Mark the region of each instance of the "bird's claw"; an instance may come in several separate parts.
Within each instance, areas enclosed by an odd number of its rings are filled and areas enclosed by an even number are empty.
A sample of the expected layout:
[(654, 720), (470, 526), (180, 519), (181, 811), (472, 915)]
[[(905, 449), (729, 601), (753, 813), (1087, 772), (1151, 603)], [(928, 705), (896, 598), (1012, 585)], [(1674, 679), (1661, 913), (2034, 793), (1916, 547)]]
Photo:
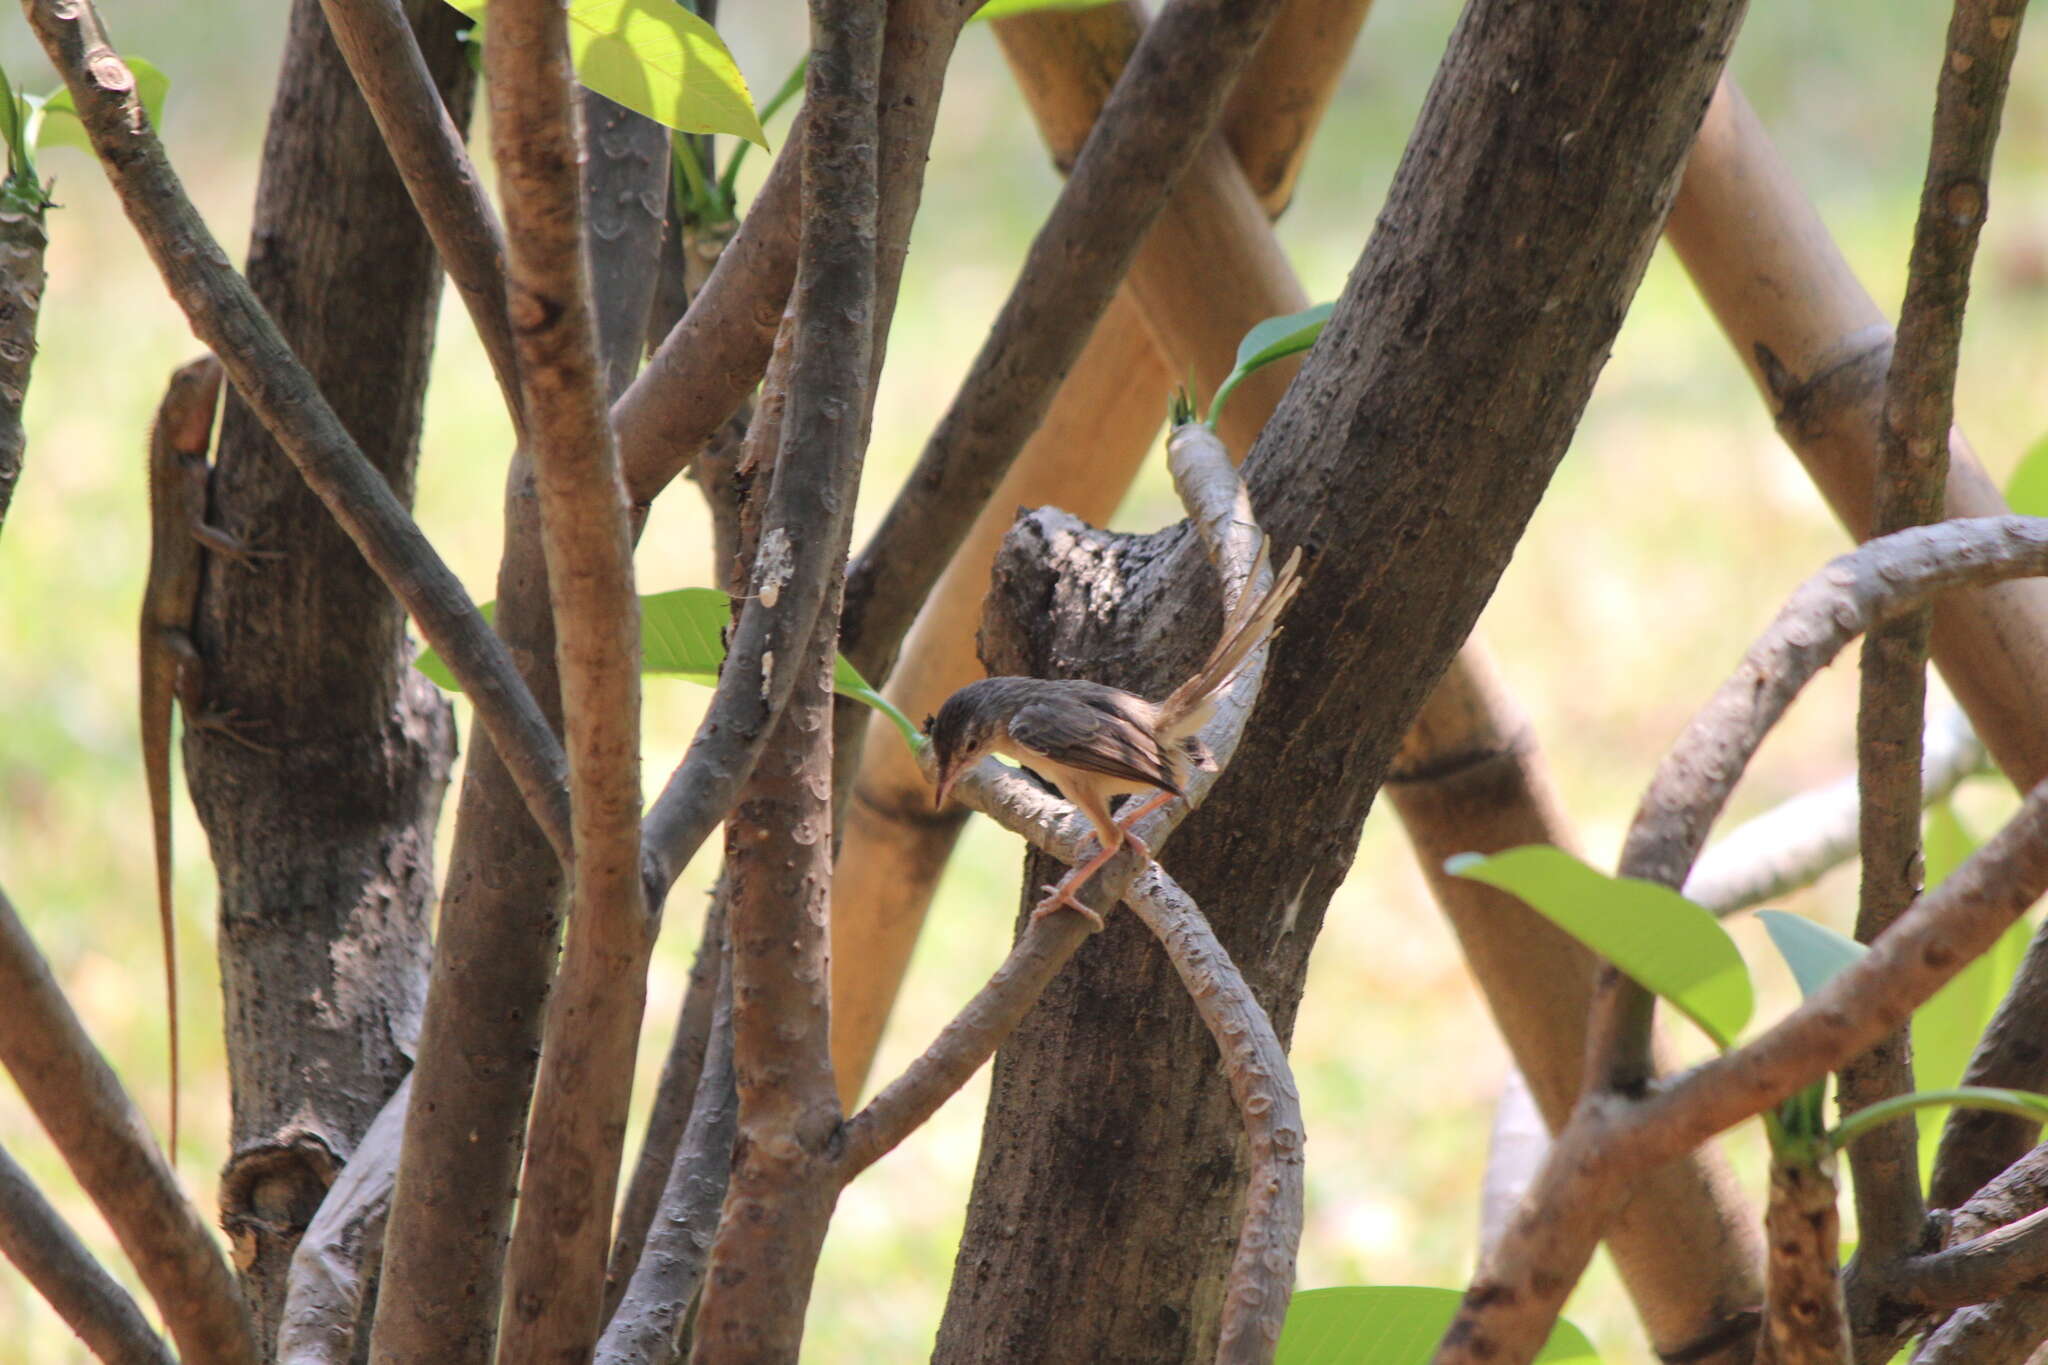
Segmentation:
[(1072, 909), (1088, 920), (1096, 931), (1102, 930), (1105, 926), (1102, 916), (1092, 908), (1076, 900), (1068, 883), (1040, 887), (1045, 895), (1032, 911), (1031, 917), (1034, 922), (1058, 911), (1063, 908)]

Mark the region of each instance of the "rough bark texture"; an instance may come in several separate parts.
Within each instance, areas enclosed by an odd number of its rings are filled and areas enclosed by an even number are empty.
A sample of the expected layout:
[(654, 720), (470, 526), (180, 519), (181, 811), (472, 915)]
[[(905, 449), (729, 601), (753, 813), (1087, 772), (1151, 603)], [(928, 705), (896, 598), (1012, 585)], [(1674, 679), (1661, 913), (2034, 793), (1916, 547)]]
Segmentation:
[[(253, 572), (227, 571), (208, 582), (202, 606), (200, 647), (210, 666), (210, 701), (237, 712), (271, 754), (188, 732), (184, 760), (221, 876), (221, 951), (233, 1093), (232, 1156), (223, 1183), (224, 1215), (267, 1341), (274, 1332), (291, 1250), (331, 1179), (405, 1071), (423, 997), (433, 879), (432, 836), (454, 746), (448, 705), (410, 669), (404, 614), (246, 408), (229, 399), (214, 497), (220, 518), (284, 557)], [(363, 449), (402, 499), (410, 499), (440, 273), (426, 236), (314, 1), (296, 3), (265, 151), (248, 267), (251, 283)], [(430, 65), (458, 118), (466, 117), (472, 74), (453, 33), (465, 21), (445, 7), (422, 0), (411, 6)]]
[[(1351, 859), (1364, 815), (1405, 729), (1484, 604), (1568, 440), (1641, 272), (1741, 9), (1729, 2), (1646, 9), (1612, 2), (1530, 8), (1481, 0), (1467, 8), (1373, 237), (1331, 323), (1247, 465), (1254, 504), (1281, 547), (1304, 544), (1311, 562), (1243, 753), (1167, 856), (1170, 870), (1203, 906), (1285, 1038), (1324, 908)], [(1243, 1162), (1228, 1097), (1200, 1059), (1214, 1052), (1137, 926), (1112, 923), (1051, 990), (998, 1062), (982, 1160), (936, 1359), (1196, 1360), (1212, 1350)], [(1032, 612), (1040, 664), (1157, 694), (1186, 675), (1213, 626), (1209, 573), (1191, 536), (1178, 530), (1115, 545), (1028, 546), (1007, 561), (1019, 572), (1053, 551), (1067, 575), (1010, 590)], [(1177, 1200), (1140, 1202), (1127, 1172), (1139, 1166), (1182, 1192)]]
[(10, 176), (0, 206), (0, 526), (4, 524), (23, 466), (26, 436), (20, 417), (36, 348), (35, 339), (45, 281), (44, 254), (48, 242), (42, 205), (22, 202), (26, 196), (41, 201), (41, 191)]

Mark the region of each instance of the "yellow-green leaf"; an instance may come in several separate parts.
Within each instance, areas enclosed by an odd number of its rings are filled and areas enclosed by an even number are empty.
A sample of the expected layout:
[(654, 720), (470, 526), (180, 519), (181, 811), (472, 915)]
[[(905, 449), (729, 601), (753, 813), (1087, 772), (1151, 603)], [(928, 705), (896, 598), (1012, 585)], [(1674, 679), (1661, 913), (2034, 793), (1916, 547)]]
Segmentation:
[[(570, 0), (567, 9), (571, 55), (579, 80), (590, 89), (669, 128), (686, 133), (727, 134), (768, 147), (748, 86), (727, 47), (711, 25), (674, 0)], [(474, 19), (483, 20), (488, 0), (448, 0), (455, 8)]]
[[(1392, 1286), (1356, 1286), (1299, 1291), (1292, 1297), (1274, 1357), (1275, 1365), (1426, 1365), (1464, 1297), (1458, 1290), (1432, 1287)], [(1535, 1360), (1538, 1365), (1599, 1365), (1599, 1359), (1583, 1332), (1569, 1321), (1559, 1320)]]
[[(708, 685), (715, 684), (725, 657), (723, 629), (730, 620), (730, 599), (723, 593), (709, 588), (688, 588), (641, 596), (642, 673), (678, 677)], [(915, 750), (923, 740), (908, 718), (869, 684), (844, 656), (835, 656), (834, 691), (881, 711)], [(435, 650), (427, 649), (414, 665), (434, 683), (453, 692), (461, 689)], [(494, 604), (488, 603), (479, 608), (487, 620), (494, 620)]]
[(1446, 870), (1512, 893), (1605, 958), (1645, 988), (1674, 1004), (1724, 1048), (1731, 1046), (1754, 1011), (1753, 991), (1748, 971), (1731, 938), (1710, 913), (1670, 889), (1651, 882), (1605, 875), (1559, 848), (1531, 844), (1487, 857), (1467, 854), (1448, 860)]
[[(91, 144), (83, 125), (78, 118), (69, 89), (60, 89), (42, 103), (39, 123), (31, 137), (38, 147), (72, 146), (91, 152)], [(169, 78), (149, 60), (135, 56), (124, 56), (122, 60), (134, 78), (136, 92), (153, 127), (161, 131), (162, 116), (169, 85)]]

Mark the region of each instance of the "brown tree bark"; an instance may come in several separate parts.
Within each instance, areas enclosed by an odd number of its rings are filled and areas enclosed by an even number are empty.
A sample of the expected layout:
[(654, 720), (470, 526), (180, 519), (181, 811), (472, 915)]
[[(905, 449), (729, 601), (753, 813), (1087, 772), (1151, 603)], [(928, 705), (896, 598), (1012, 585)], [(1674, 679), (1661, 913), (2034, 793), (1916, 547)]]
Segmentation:
[[(433, 885), (432, 837), (454, 747), (448, 705), (410, 669), (404, 613), (250, 413), (232, 397), (224, 421), (215, 499), (219, 518), (284, 557), (250, 573), (231, 569), (208, 582), (200, 625), (213, 705), (234, 709), (269, 753), (188, 733), (184, 757), (221, 878), (221, 946), (234, 1111), (222, 1207), (266, 1341), (273, 1337), (291, 1250), (338, 1169), (405, 1071), (423, 997)], [(249, 261), (251, 283), (365, 452), (404, 500), (411, 494), (440, 277), (437, 259), (314, 0), (296, 3), (266, 145)], [(431, 68), (458, 123), (466, 119), (473, 77), (454, 32), (466, 21), (431, 0), (409, 6)]]
[[(1350, 862), (1364, 815), (1409, 722), (1476, 619), (1566, 443), (1639, 278), (1742, 7), (1731, 1), (1656, 8), (1597, 2), (1528, 9), (1478, 0), (1465, 12), (1371, 241), (1329, 327), (1246, 466), (1255, 506), (1281, 546), (1306, 545), (1311, 565), (1239, 761), (1168, 853), (1170, 870), (1202, 905), (1285, 1037), (1323, 910)], [(1114, 922), (1064, 973), (998, 1061), (982, 1158), (936, 1359), (1196, 1360), (1212, 1349), (1242, 1159), (1227, 1098), (1204, 1062), (1213, 1052), (1137, 927)], [(1034, 637), (1041, 659), (1124, 660), (1102, 680), (1158, 694), (1187, 674), (1213, 608), (1194, 538), (1177, 528), (1156, 536), (1059, 547), (1059, 566), (1092, 570), (1048, 584), (1028, 547), (1006, 562), (1038, 575)], [(1142, 1161), (1146, 1190), (1174, 1187), (1176, 1199), (1142, 1196), (1127, 1172)]]

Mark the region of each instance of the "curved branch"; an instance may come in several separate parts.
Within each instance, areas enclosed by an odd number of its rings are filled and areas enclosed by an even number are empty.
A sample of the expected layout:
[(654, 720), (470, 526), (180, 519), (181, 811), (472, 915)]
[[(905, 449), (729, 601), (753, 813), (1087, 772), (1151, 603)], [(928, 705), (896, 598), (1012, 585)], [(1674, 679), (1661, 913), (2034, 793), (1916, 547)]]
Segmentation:
[[(1806, 682), (1856, 636), (1878, 622), (1906, 613), (1940, 590), (2048, 572), (2048, 521), (2023, 516), (1949, 521), (1880, 538), (1838, 558), (1794, 592), (1783, 609), (1662, 760), (1639, 807), (1624, 845), (1619, 873), (1676, 888), (1683, 884), (1711, 825), (1759, 744)], [(1588, 1053), (1588, 1076), (1593, 1089), (1631, 1091), (1648, 1080), (1649, 995), (1610, 971), (1596, 996)]]
[(126, 212), (195, 333), (219, 356), (239, 393), (454, 673), (513, 776), (524, 801), (560, 858), (571, 857), (564, 753), (500, 640), (382, 477), (362, 454), (185, 195), (134, 92), (134, 78), (110, 47), (90, 0), (23, 0), (31, 24), (66, 83), (96, 153)]

